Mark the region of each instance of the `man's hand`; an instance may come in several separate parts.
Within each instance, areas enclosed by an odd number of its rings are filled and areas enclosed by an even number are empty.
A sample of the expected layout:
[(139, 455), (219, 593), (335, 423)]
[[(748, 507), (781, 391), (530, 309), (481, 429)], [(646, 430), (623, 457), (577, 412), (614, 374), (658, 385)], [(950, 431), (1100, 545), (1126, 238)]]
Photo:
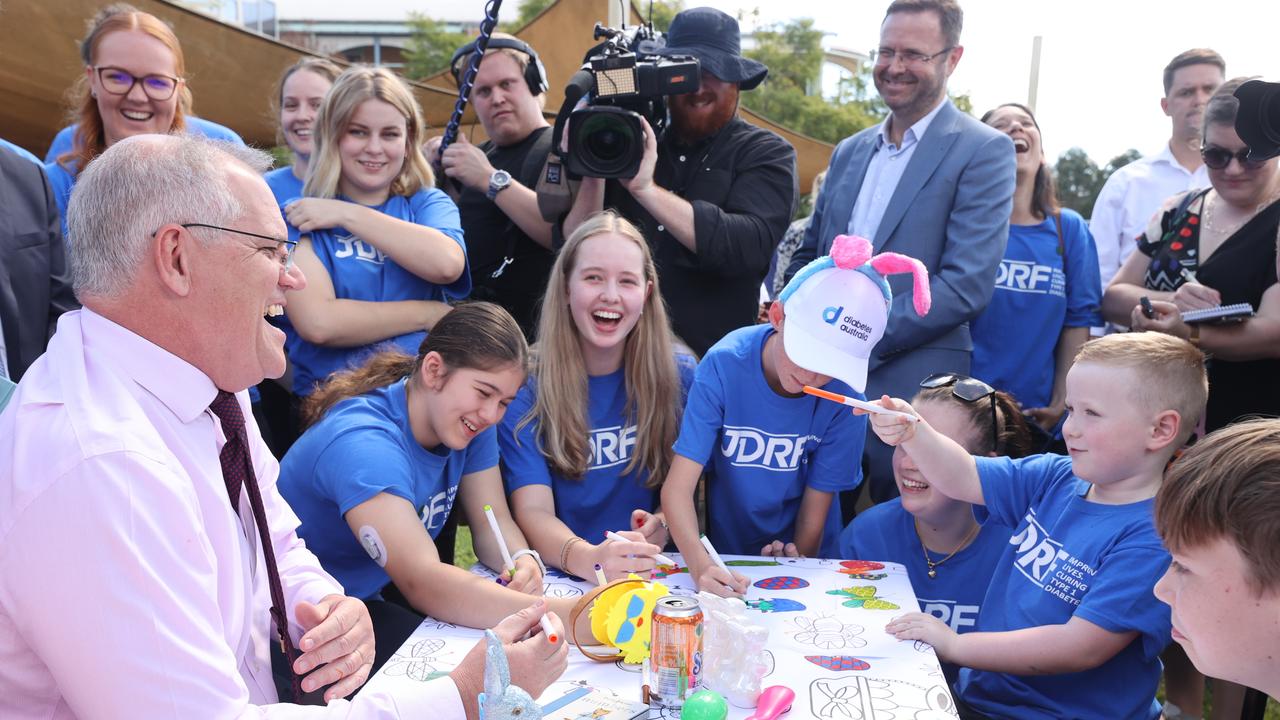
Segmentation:
[(469, 142), (465, 135), (459, 134), (456, 141), (444, 150), (442, 161), (443, 172), (448, 177), (457, 181), (466, 187), (479, 192), (487, 192), (489, 180), (495, 170), (482, 150)]
[(341, 200), (317, 198), (301, 198), (286, 205), (284, 211), (288, 222), (304, 234), (319, 229), (328, 229), (345, 226), (352, 204)]
[(325, 703), (348, 696), (362, 686), (369, 675), (374, 658), (374, 638), (372, 625), (366, 606), (358, 599), (336, 594), (325, 596), (317, 605), (301, 601), (295, 608), (295, 619), (306, 630), (298, 645), (303, 654), (293, 663), (293, 670), (302, 678), (302, 689), (308, 693), (330, 685), (324, 694)]
[(516, 570), (507, 587), (516, 591), (539, 597), (543, 594), (543, 579), (541, 570), (534, 558), (528, 555), (522, 555), (515, 563)]
[(899, 640), (917, 640), (926, 642), (932, 646), (940, 659), (947, 661), (954, 657), (954, 644), (959, 635), (945, 623), (936, 617), (927, 613), (915, 612), (905, 614), (894, 619), (886, 625), (885, 631)]
[[(557, 616), (548, 612), (547, 602), (540, 598), (535, 604), (503, 619), (492, 630), (504, 646), (508, 661), (511, 684), (522, 688), (535, 698), (539, 697), (567, 668), (568, 649), (564, 627)], [(469, 720), (477, 718), (477, 695), (484, 690), (483, 682), (486, 660), (486, 641), (482, 638), (450, 674), (458, 688)], [(560, 638), (553, 645), (541, 631), (539, 620), (545, 614)]]
[(635, 197), (655, 187), (653, 178), (656, 165), (657, 155), (656, 135), (646, 119), (642, 117), (644, 136), (644, 151), (639, 167), (635, 176), (631, 178), (624, 178), (619, 180), (620, 184)]

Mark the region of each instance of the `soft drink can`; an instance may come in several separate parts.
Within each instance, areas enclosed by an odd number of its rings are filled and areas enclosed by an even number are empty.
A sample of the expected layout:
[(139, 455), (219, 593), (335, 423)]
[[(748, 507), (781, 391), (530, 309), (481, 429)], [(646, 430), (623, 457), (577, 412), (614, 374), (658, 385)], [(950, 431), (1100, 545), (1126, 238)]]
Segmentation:
[(668, 595), (657, 600), (652, 617), (650, 658), (652, 678), (651, 696), (653, 703), (661, 707), (678, 708), (699, 688), (702, 669), (702, 657), (703, 613), (698, 600), (693, 597)]

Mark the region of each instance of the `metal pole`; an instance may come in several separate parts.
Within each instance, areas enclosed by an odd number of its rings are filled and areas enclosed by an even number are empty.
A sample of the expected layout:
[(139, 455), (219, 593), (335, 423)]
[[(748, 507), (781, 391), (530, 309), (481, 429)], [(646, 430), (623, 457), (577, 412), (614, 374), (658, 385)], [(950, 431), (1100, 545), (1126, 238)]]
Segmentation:
[(1038, 84), (1042, 42), (1042, 36), (1038, 35), (1033, 37), (1033, 46), (1027, 105), (1034, 113), (1036, 109), (1038, 90)]

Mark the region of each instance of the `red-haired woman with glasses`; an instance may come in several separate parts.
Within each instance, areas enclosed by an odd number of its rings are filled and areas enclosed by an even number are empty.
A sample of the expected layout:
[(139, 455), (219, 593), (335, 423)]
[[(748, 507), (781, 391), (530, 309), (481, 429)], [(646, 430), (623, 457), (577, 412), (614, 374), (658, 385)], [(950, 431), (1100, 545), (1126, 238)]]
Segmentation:
[(98, 12), (81, 44), (85, 72), (74, 89), (77, 126), (72, 149), (44, 167), (63, 219), (63, 231), (65, 236), (67, 204), (78, 173), (109, 146), (122, 139), (138, 134), (179, 132), (185, 129), (185, 114), (191, 106), (191, 94), (185, 82), (185, 60), (177, 37), (167, 24), (155, 16), (127, 5), (111, 5)]
[[(1232, 93), (1246, 78), (1238, 78), (1223, 84), (1206, 105), (1201, 154), (1208, 169), (1211, 188), (1172, 197), (1138, 242), (1139, 252), (1130, 256), (1105, 292), (1103, 304), (1105, 319), (1141, 330), (1154, 330), (1186, 338), (1214, 356), (1209, 366), (1210, 392), (1206, 414), (1206, 430), (1211, 431), (1252, 413), (1280, 414), (1280, 386), (1274, 382), (1280, 371), (1280, 291), (1276, 271), (1276, 241), (1280, 218), (1280, 174), (1277, 159), (1254, 161), (1233, 127), (1239, 103)], [(1188, 324), (1181, 319), (1184, 312), (1247, 302), (1257, 313), (1241, 322), (1225, 324)], [(1149, 310), (1140, 302), (1144, 296), (1150, 300)]]

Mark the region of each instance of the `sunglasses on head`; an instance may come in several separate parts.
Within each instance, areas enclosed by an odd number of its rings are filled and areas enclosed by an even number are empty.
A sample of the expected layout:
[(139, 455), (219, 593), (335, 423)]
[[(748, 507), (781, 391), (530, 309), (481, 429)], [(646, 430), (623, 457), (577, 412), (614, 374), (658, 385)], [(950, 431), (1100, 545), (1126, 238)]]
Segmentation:
[(926, 389), (930, 389), (950, 387), (953, 395), (966, 402), (976, 402), (990, 397), (992, 449), (999, 452), (999, 439), (998, 416), (996, 406), (995, 389), (980, 380), (964, 375), (956, 373), (936, 373), (930, 375), (920, 382), (919, 387)]
[(1214, 170), (1222, 170), (1227, 168), (1233, 158), (1238, 162), (1242, 169), (1251, 170), (1256, 170), (1264, 164), (1266, 160), (1250, 159), (1250, 152), (1247, 147), (1233, 153), (1227, 149), (1212, 145), (1203, 145), (1200, 150), (1201, 157), (1207, 167)]

